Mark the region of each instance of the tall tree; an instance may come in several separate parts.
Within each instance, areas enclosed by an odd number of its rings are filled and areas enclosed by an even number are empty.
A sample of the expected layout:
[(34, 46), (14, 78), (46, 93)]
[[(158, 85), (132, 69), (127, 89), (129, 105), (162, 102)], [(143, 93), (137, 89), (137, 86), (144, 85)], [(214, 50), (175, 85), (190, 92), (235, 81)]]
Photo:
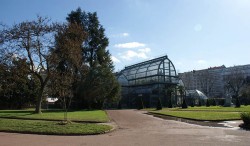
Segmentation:
[(65, 110), (64, 119), (67, 123), (68, 119), (67, 116), (67, 112), (71, 103), (71, 101), (73, 97), (75, 89), (74, 88), (79, 80), (80, 79), (79, 74), (82, 74), (83, 67), (81, 51), (81, 46), (85, 38), (85, 34), (82, 28), (82, 27), (75, 23), (69, 23), (69, 24), (62, 27), (61, 27), (60, 31), (56, 34), (55, 39), (56, 44), (54, 49), (52, 50), (53, 58), (52, 62), (50, 63), (54, 65), (53, 67), (54, 67), (51, 73), (53, 77), (51, 80), (50, 86), (53, 92), (52, 91), (53, 96), (58, 98), (62, 101), (64, 110)]
[(41, 113), (41, 106), (45, 88), (50, 77), (50, 66), (49, 61), (50, 57), (49, 50), (53, 43), (53, 37), (52, 33), (56, 30), (50, 23), (50, 20), (47, 18), (43, 18), (38, 16), (36, 20), (30, 21), (25, 21), (18, 24), (13, 25), (11, 28), (5, 29), (1, 31), (1, 53), (4, 53), (0, 56), (5, 58), (10, 59), (14, 56), (18, 56), (20, 58), (27, 59), (27, 63), (29, 64), (29, 72), (35, 77), (39, 80), (40, 86), (36, 106), (36, 113)]
[(106, 49), (109, 43), (108, 39), (105, 35), (105, 30), (101, 24), (99, 22), (96, 12), (92, 13), (89, 12), (87, 13), (78, 8), (76, 11), (72, 11), (68, 16), (66, 19), (71, 23), (76, 23), (82, 26), (83, 28), (87, 33), (87, 37), (83, 45), (83, 53), (87, 62), (89, 63), (90, 67), (92, 67), (99, 64), (100, 65), (110, 67), (113, 69), (113, 65), (111, 60), (109, 51), (107, 50)]
[(109, 45), (108, 39), (105, 35), (105, 30), (99, 22), (96, 12), (92, 13), (89, 12), (87, 13), (78, 8), (76, 11), (72, 11), (67, 18), (68, 22), (72, 23), (76, 23), (82, 26), (82, 27), (87, 33), (87, 37), (83, 44), (82, 50), (83, 60), (90, 68), (86, 78), (82, 78), (81, 87), (84, 90), (79, 90), (80, 94), (84, 98), (87, 103), (88, 101), (88, 106), (93, 106), (97, 108), (101, 108), (105, 102), (110, 100), (110, 98), (115, 98), (119, 96), (118, 93), (120, 89), (119, 85), (113, 73), (114, 68), (110, 53), (107, 49), (108, 43)]
[(106, 68), (101, 67), (103, 66), (97, 66), (99, 67), (91, 68), (86, 78), (81, 84), (79, 91), (80, 93), (87, 103), (88, 108), (90, 108), (101, 109), (107, 101), (108, 102), (113, 102), (118, 101), (118, 99), (120, 92), (120, 86), (118, 82), (112, 72)]

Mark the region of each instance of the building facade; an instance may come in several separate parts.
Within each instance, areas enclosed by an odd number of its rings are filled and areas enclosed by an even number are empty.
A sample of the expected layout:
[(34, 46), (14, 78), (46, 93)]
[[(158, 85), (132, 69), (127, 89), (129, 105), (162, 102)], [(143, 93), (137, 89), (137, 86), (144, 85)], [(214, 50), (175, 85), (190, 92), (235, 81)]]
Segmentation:
[(250, 77), (250, 65), (245, 65), (229, 67), (225, 67), (224, 65), (217, 67), (212, 67), (207, 69), (199, 70), (194, 70), (189, 72), (179, 73), (179, 78), (183, 81), (184, 85), (187, 90), (199, 90), (203, 92), (207, 97), (218, 98), (224, 97), (226, 96), (226, 92), (225, 87), (226, 83), (225, 80), (226, 76), (231, 75), (231, 74), (236, 71), (241, 73), (244, 77), (245, 78)]

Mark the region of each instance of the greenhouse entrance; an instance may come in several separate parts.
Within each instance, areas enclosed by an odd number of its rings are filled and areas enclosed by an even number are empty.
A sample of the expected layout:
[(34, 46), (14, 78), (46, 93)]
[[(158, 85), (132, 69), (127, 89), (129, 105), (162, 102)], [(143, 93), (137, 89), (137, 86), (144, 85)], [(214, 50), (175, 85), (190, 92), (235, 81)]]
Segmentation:
[[(155, 107), (159, 98), (161, 101), (163, 106), (167, 106), (169, 99), (171, 95), (171, 102), (175, 104), (177, 103), (176, 87), (179, 81), (174, 65), (168, 57), (169, 56), (164, 56), (157, 58), (129, 66), (125, 67), (122, 71), (120, 71), (117, 75), (118, 80), (121, 85), (122, 89), (121, 94), (122, 95), (121, 99), (121, 103), (122, 107), (129, 108), (137, 108), (138, 102), (142, 102), (144, 107), (148, 108), (151, 107)], [(171, 91), (169, 96), (168, 91)]]

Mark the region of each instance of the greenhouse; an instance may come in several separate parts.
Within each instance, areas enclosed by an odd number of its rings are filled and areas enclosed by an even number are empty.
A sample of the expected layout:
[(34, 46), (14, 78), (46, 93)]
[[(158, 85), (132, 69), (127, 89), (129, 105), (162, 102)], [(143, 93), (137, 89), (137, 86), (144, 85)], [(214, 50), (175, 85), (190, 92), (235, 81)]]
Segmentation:
[(186, 101), (188, 105), (200, 105), (198, 104), (205, 105), (206, 103), (206, 101), (208, 98), (204, 93), (196, 89), (197, 90), (185, 90), (186, 97)]
[(169, 56), (164, 56), (157, 58), (139, 63), (126, 67), (118, 73), (116, 74), (119, 82), (122, 88), (121, 96), (121, 103), (123, 107), (131, 108), (135, 108), (138, 102), (138, 101), (142, 102), (144, 107), (155, 107), (159, 98), (162, 102), (163, 106), (166, 106), (169, 100), (167, 97), (167, 92), (171, 90), (170, 95), (174, 100), (170, 102), (177, 102), (176, 96), (176, 86), (179, 82), (179, 81), (174, 65), (168, 57)]

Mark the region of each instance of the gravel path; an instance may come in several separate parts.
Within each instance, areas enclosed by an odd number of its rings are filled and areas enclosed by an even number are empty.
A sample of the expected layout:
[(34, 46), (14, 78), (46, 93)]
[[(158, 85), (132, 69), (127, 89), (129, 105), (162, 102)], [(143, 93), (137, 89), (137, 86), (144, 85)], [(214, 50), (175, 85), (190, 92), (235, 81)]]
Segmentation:
[(165, 146), (184, 145), (186, 146), (191, 145), (195, 145), (199, 146), (204, 145), (208, 145), (215, 146), (213, 145), (226, 146), (234, 145), (241, 146), (250, 146), (250, 131), (241, 130), (237, 129), (223, 128), (214, 128), (202, 126), (193, 125), (181, 122), (168, 120), (159, 119), (149, 115), (143, 114), (143, 111), (131, 110), (109, 110), (107, 112), (112, 120), (112, 122), (116, 124), (117, 128), (115, 131), (105, 134), (101, 135), (85, 136), (59, 136), (37, 135), (24, 134), (10, 133), (6, 133), (0, 132), (0, 146), (86, 146), (154, 146)]

